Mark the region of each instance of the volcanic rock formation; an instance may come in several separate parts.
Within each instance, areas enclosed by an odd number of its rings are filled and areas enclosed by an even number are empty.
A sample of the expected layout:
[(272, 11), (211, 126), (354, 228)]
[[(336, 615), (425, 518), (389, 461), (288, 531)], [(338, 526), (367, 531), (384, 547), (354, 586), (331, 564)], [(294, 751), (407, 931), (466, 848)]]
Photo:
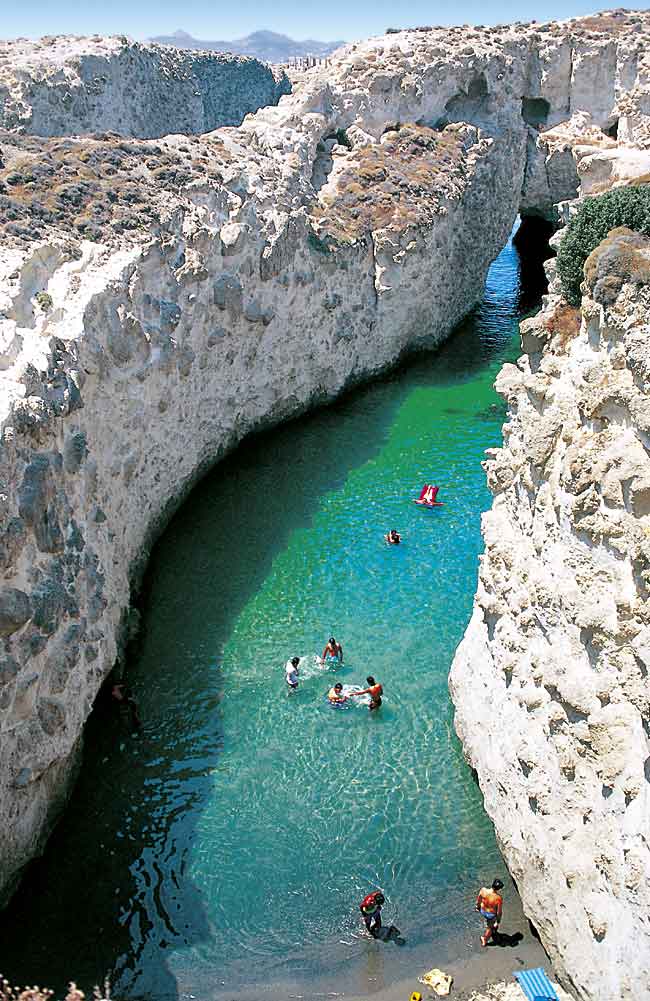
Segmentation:
[(191, 52), (153, 44), (138, 43), (123, 36), (106, 38), (99, 36), (85, 37), (53, 36), (34, 41), (24, 39), (0, 42), (0, 128), (43, 136), (79, 135), (110, 131), (132, 137), (155, 138), (171, 133), (203, 133), (222, 126), (239, 125), (246, 114), (277, 101), (292, 89), (285, 74), (253, 58), (204, 52)]
[[(248, 433), (296, 414), (392, 364), (407, 350), (440, 342), (480, 296), (487, 268), (505, 242), (520, 206), (549, 215), (554, 200), (574, 197), (578, 183), (574, 143), (559, 151), (544, 143), (544, 132), (584, 111), (596, 138), (617, 126), (616, 149), (642, 150), (645, 141), (650, 17), (620, 13), (559, 24), (407, 31), (348, 47), (304, 78), (297, 93), (245, 119), (241, 126), (204, 135), (135, 142), (114, 135), (56, 138), (0, 135), (0, 315), (0, 517), (1, 521), (0, 812), (5, 836), (0, 847), (0, 883), (8, 894), (25, 862), (37, 851), (71, 780), (85, 718), (126, 637), (131, 593), (151, 540), (197, 476)], [(570, 954), (543, 915), (548, 899), (524, 889), (524, 901), (566, 981), (579, 970), (584, 997), (598, 997), (596, 967), (582, 962), (584, 930), (576, 918)], [(607, 947), (623, 932), (608, 924)]]

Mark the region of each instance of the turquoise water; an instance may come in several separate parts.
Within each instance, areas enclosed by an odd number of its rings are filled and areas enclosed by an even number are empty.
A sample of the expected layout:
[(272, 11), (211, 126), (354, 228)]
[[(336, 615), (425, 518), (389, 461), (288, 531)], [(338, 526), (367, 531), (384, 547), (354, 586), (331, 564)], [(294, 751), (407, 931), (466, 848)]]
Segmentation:
[[(521, 310), (518, 255), (509, 243), (490, 271), (483, 303), (439, 352), (418, 358), (374, 386), (359, 389), (327, 409), (246, 442), (199, 485), (157, 544), (150, 566), (140, 639), (127, 668), (145, 726), (136, 737), (107, 705), (100, 705), (89, 722), (86, 759), (74, 799), (48, 849), (1, 923), (0, 970), (20, 982), (60, 984), (73, 977), (86, 987), (110, 973), (117, 998), (227, 997), (263, 984), (284, 998), (283, 985), (362, 984), (369, 975), (368, 949), (384, 948), (384, 976), (398, 978), (421, 946), (435, 940), (451, 955), (475, 925), (470, 903), (479, 882), (504, 869), (480, 797), (454, 736), (446, 673), (470, 614), (480, 546), (480, 514), (490, 503), (480, 464), (485, 447), (499, 444), (504, 411), (491, 386), (504, 358), (517, 356), (516, 322)], [(345, 645), (345, 667), (336, 674), (343, 683), (363, 683), (370, 672), (385, 686), (384, 706), (372, 715), (364, 706), (332, 711), (324, 696), (336, 675), (318, 668), (314, 658), (332, 633)], [(386, 892), (385, 921), (400, 927), (405, 945), (369, 943), (359, 935), (357, 901), (378, 885)], [(440, 484), (444, 507), (428, 512), (411, 503), (425, 480)], [(289, 694), (284, 681), (284, 662), (294, 654), (305, 658), (299, 691)], [(403, 546), (387, 547), (382, 534), (393, 526), (403, 534)]]

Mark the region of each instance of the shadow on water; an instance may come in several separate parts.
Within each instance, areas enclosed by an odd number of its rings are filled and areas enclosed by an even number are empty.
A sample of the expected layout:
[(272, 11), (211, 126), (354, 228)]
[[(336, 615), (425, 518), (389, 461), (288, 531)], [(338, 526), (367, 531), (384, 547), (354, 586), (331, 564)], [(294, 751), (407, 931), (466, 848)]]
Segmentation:
[[(144, 629), (129, 658), (129, 680), (139, 701), (144, 729), (134, 735), (112, 706), (99, 699), (86, 727), (84, 764), (71, 801), (44, 854), (27, 872), (20, 892), (0, 920), (0, 970), (13, 982), (47, 983), (59, 991), (73, 976), (86, 990), (109, 974), (119, 993), (132, 998), (176, 999), (180, 988), (166, 961), (166, 949), (180, 950), (209, 940), (212, 932), (200, 891), (185, 870), (205, 802), (215, 796), (216, 772), (224, 743), (219, 707), (223, 692), (221, 658), (240, 611), (262, 586), (275, 559), (292, 533), (311, 524), (323, 494), (342, 485), (351, 471), (369, 460), (384, 444), (396, 411), (414, 387), (463, 381), (498, 358), (511, 338), (518, 307), (511, 296), (503, 307), (505, 324), (501, 336), (486, 336), (475, 312), (436, 353), (420, 356), (372, 386), (359, 388), (327, 409), (248, 440), (206, 476), (174, 518), (152, 554), (141, 601)], [(169, 557), (190, 538), (195, 559), (185, 563)], [(201, 648), (191, 647), (186, 639), (201, 631)], [(210, 539), (209, 551), (200, 547), (202, 538)], [(186, 705), (193, 705), (189, 726)], [(365, 433), (357, 433), (361, 416)]]

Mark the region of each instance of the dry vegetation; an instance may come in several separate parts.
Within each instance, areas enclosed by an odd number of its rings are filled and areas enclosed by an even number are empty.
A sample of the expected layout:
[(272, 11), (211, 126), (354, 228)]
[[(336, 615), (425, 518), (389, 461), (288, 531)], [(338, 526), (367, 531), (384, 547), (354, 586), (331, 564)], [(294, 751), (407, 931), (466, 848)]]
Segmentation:
[(615, 34), (624, 30), (629, 30), (632, 24), (641, 23), (641, 19), (634, 12), (622, 10), (612, 11), (581, 18), (575, 23), (575, 27), (588, 31), (607, 34)]
[[(0, 1001), (51, 1001), (55, 993), (49, 989), (36, 986), (22, 988), (11, 986), (9, 982), (0, 975)], [(86, 995), (77, 988), (73, 981), (69, 986), (64, 1001), (84, 1001)], [(110, 989), (107, 981), (102, 991), (96, 986), (93, 992), (93, 1001), (110, 1001)]]
[(650, 285), (650, 239), (625, 227), (618, 227), (612, 231), (588, 257), (584, 266), (584, 275), (586, 283), (594, 299), (605, 305), (614, 301), (624, 284)]
[(557, 353), (564, 353), (569, 342), (579, 334), (581, 323), (581, 314), (578, 308), (561, 302), (555, 310), (544, 322), (544, 326), (553, 340), (552, 349)]
[(323, 199), (311, 211), (318, 233), (343, 242), (351, 242), (370, 232), (388, 227), (398, 230), (429, 223), (434, 215), (438, 214), (443, 201), (457, 196), (467, 174), (464, 147), (461, 137), (453, 127), (442, 132), (413, 124), (407, 124), (385, 135), (381, 143), (355, 149), (353, 160), (338, 177), (335, 191), (323, 189)]
[(29, 137), (0, 132), (0, 233), (5, 243), (18, 244), (44, 238), (55, 230), (98, 241), (109, 241), (116, 236), (140, 238), (160, 213), (160, 207), (169, 201), (166, 193), (178, 194), (182, 186), (197, 178), (221, 179), (220, 166), (228, 162), (230, 154), (217, 140), (188, 137), (183, 146), (171, 146), (162, 141), (127, 140), (113, 134), (78, 139)]

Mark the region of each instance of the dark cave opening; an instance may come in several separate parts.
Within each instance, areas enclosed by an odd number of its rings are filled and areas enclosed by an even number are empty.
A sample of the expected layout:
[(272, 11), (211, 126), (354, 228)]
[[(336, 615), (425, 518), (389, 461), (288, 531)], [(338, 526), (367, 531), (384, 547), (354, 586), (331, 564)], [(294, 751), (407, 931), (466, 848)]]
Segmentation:
[(550, 109), (550, 105), (548, 101), (542, 98), (532, 98), (522, 97), (522, 116), (525, 122), (535, 128), (540, 128), (546, 125)]
[(524, 313), (537, 304), (541, 296), (548, 291), (548, 283), (544, 267), (544, 262), (555, 255), (548, 242), (555, 231), (554, 224), (540, 216), (534, 215), (522, 215), (520, 224), (513, 238), (513, 242), (520, 254), (521, 282), (522, 293), (520, 307)]

